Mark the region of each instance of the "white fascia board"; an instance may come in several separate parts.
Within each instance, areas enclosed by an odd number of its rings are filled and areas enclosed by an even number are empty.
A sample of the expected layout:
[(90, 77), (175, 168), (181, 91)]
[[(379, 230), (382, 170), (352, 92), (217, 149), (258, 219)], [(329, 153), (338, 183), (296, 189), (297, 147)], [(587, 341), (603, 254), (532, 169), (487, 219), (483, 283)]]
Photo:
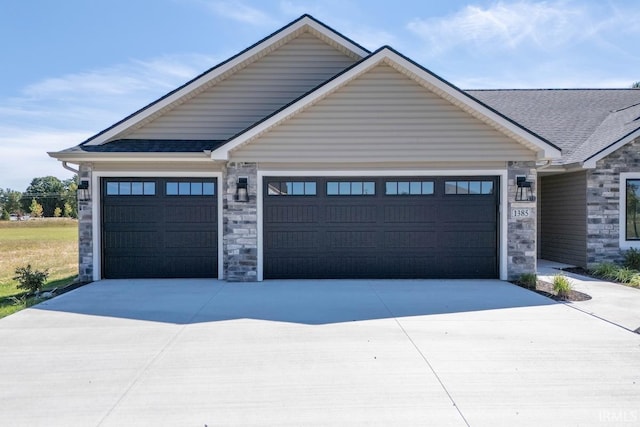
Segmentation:
[(301, 24), (299, 27), (306, 25), (318, 32), (318, 33), (331, 40), (338, 45), (351, 52), (360, 58), (364, 58), (370, 54), (370, 52), (355, 44), (349, 40), (340, 36), (333, 31), (309, 17), (306, 16), (298, 22)]
[(231, 151), (249, 141), (301, 111), (331, 93), (338, 88), (386, 60), (393, 65), (403, 68), (415, 80), (420, 84), (429, 86), (430, 90), (435, 90), (439, 95), (466, 106), (487, 119), (489, 125), (494, 124), (498, 131), (504, 133), (503, 128), (537, 148), (538, 159), (551, 159), (560, 158), (561, 151), (535, 135), (516, 125), (502, 116), (418, 66), (412, 63), (392, 50), (385, 47), (365, 59), (351, 69), (326, 84), (317, 90), (300, 99), (283, 110), (231, 140), (211, 153), (211, 159), (216, 160), (228, 160)]
[(594, 155), (588, 159), (582, 164), (585, 169), (596, 169), (596, 162), (604, 158), (615, 151), (621, 148), (625, 145), (640, 137), (640, 128), (634, 131), (623, 138), (612, 144), (604, 150)]
[(308, 16), (304, 17), (283, 29), (229, 61), (206, 73), (180, 89), (155, 103), (149, 105), (128, 119), (90, 140), (85, 145), (100, 145), (137, 124), (161, 110), (191, 93), (206, 84), (216, 79), (247, 61), (251, 60), (270, 47), (300, 30), (306, 26), (314, 30), (360, 57), (368, 55), (367, 51), (335, 33)]

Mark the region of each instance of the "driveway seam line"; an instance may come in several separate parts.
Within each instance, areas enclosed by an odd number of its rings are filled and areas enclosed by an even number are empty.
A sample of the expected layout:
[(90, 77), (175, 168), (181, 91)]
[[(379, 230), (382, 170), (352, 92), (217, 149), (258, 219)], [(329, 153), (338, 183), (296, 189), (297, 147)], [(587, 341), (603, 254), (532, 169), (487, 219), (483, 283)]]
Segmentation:
[(158, 352), (151, 359), (138, 374), (124, 391), (121, 395), (97, 424), (97, 427), (101, 426), (132, 389), (155, 362), (176, 340), (193, 320), (204, 308), (207, 305), (220, 293), (222, 289), (226, 287), (226, 282), (205, 302), (201, 306), (179, 329)]
[(377, 297), (394, 320), (404, 334), (421, 357), (425, 362), (430, 370), (437, 380), (440, 385), (466, 425), (466, 426), (470, 427), (469, 423), (454, 399), (442, 380), (433, 367), (426, 356), (422, 352), (408, 333), (395, 315), (380, 296), (377, 291), (378, 290), (373, 289), (373, 290)]
[(574, 305), (570, 302), (561, 302), (566, 306), (573, 309), (605, 322), (618, 327), (632, 333), (637, 334), (637, 332), (624, 326), (602, 317), (594, 313), (590, 312), (578, 307), (578, 306)]

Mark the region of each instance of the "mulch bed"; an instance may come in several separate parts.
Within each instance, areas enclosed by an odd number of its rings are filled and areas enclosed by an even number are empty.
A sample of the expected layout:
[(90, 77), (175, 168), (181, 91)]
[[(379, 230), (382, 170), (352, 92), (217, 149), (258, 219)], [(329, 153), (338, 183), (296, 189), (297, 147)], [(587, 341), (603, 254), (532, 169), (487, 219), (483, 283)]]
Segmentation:
[(528, 289), (544, 296), (552, 299), (558, 301), (568, 301), (573, 302), (589, 300), (593, 298), (587, 294), (575, 290), (571, 290), (566, 298), (561, 297), (557, 295), (553, 288), (552, 284), (541, 280), (537, 280), (536, 289), (532, 289), (527, 287), (520, 283), (516, 282), (511, 282), (517, 285), (526, 289)]

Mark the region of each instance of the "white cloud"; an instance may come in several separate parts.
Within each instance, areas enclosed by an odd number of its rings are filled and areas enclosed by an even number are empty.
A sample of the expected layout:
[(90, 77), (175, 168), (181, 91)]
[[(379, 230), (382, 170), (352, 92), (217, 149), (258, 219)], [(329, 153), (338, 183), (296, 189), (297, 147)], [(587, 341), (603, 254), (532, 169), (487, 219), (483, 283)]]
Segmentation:
[(513, 3), (498, 2), (487, 8), (476, 6), (467, 6), (458, 13), (444, 18), (414, 19), (407, 25), (408, 29), (419, 36), (428, 43), (431, 53), (441, 53), (462, 44), (469, 47), (497, 50), (516, 49), (528, 43), (543, 48), (559, 46), (580, 38), (589, 26), (585, 26), (586, 12), (581, 8), (565, 3), (534, 2), (520, 1)]
[(202, 1), (212, 11), (216, 14), (228, 19), (255, 26), (265, 26), (267, 27), (277, 25), (277, 21), (265, 12), (253, 7), (247, 5), (239, 1)]
[(138, 60), (125, 64), (120, 64), (109, 68), (66, 75), (61, 77), (49, 78), (29, 86), (22, 92), (27, 96), (33, 98), (76, 96), (84, 97), (91, 96), (114, 96), (144, 91), (155, 91), (160, 88), (172, 88), (188, 80), (213, 65), (213, 58), (203, 55), (188, 54), (182, 55), (166, 56), (145, 61)]
[(17, 128), (0, 128), (0, 146), (3, 154), (0, 158), (0, 168), (3, 172), (0, 179), (0, 188), (10, 188), (20, 191), (24, 191), (30, 183), (33, 178), (52, 175), (64, 179), (71, 177), (72, 173), (62, 168), (61, 163), (47, 155), (47, 151), (57, 151), (69, 147), (90, 136), (90, 132), (68, 131), (69, 132), (54, 129), (28, 130)]
[(0, 99), (0, 171), (0, 187), (9, 187), (24, 190), (33, 177), (51, 175), (62, 177), (68, 175), (58, 162), (48, 157), (46, 151), (56, 151), (75, 145), (184, 83), (217, 63), (216, 58), (195, 54), (186, 54), (134, 61), (106, 68), (44, 79), (25, 88), (19, 97)]

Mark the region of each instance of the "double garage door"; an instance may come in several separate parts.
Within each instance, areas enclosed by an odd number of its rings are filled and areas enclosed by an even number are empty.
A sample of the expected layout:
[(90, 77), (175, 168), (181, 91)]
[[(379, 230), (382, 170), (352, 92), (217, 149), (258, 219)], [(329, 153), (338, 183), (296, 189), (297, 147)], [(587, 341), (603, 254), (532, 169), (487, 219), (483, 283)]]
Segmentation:
[[(345, 178), (323, 177), (265, 177), (263, 183), (263, 271), (265, 279), (292, 278), (492, 278), (498, 277), (498, 179), (494, 177), (373, 177)], [(104, 278), (161, 278), (218, 277), (218, 230), (217, 181), (213, 179), (185, 178), (102, 178), (102, 269)]]
[(298, 177), (267, 177), (264, 181), (264, 278), (494, 278), (498, 276), (498, 179), (494, 177), (364, 177), (360, 178)]
[(186, 178), (182, 179), (170, 178), (102, 178), (102, 270), (104, 278), (209, 278), (218, 276), (217, 195), (217, 183), (215, 179)]

